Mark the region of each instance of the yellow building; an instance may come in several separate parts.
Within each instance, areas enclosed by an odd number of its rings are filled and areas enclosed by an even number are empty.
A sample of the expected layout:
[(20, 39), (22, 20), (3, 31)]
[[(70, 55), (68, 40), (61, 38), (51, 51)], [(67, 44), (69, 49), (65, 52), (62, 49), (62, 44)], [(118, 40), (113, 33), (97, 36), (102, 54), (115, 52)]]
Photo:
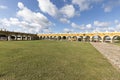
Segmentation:
[(112, 42), (117, 41), (117, 38), (120, 37), (120, 32), (97, 32), (95, 33), (60, 33), (54, 34), (56, 33), (48, 34), (38, 34), (36, 35), (40, 38), (38, 39), (51, 39), (62, 40), (77, 41), (86, 41), (84, 42), (88, 41), (87, 42), (93, 41), (106, 42)]

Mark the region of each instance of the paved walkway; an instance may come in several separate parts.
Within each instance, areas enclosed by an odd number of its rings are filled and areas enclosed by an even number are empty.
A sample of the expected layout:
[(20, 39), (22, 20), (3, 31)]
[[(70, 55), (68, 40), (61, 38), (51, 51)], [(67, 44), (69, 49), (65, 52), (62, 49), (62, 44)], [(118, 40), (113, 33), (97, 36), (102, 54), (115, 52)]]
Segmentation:
[(100, 52), (113, 64), (116, 68), (120, 70), (120, 46), (115, 45), (106, 43), (99, 43), (91, 42), (92, 45)]

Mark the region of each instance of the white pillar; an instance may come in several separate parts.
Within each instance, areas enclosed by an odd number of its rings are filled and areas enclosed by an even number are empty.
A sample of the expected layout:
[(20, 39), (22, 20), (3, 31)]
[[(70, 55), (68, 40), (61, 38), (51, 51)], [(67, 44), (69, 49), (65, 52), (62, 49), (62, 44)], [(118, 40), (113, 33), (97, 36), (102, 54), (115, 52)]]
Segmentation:
[(92, 35), (90, 38), (90, 42), (92, 42)]
[(8, 41), (10, 41), (11, 40), (11, 36), (9, 34), (8, 36)]
[(101, 37), (101, 41), (103, 44), (104, 40), (104, 36)]
[(110, 43), (113, 43), (113, 36), (110, 36), (111, 40), (110, 39)]

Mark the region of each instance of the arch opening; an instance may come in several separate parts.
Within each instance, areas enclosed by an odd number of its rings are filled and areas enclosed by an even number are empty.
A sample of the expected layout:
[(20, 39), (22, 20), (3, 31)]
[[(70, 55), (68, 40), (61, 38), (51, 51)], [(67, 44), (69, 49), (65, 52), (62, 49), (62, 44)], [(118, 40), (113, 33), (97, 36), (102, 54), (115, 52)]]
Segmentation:
[[(12, 35), (10, 36), (11, 40), (15, 40), (16, 38), (16, 36)], [(22, 37), (23, 39), (25, 38), (23, 37)]]
[(113, 36), (112, 41), (112, 42), (116, 43), (120, 42), (120, 36), (116, 35), (117, 36)]
[(90, 42), (90, 36), (86, 36), (84, 37), (85, 41), (86, 42)]
[(0, 40), (7, 40), (7, 36), (5, 35), (0, 34)]
[(109, 36), (104, 36), (103, 41), (104, 42), (111, 42), (111, 37)]
[(102, 38), (99, 36), (97, 35), (92, 37), (92, 42), (102, 42)]
[(39, 40), (42, 40), (42, 36), (41, 37), (40, 35)]
[(62, 39), (65, 40), (67, 39), (66, 36), (63, 36)]
[(77, 38), (78, 41), (83, 41), (83, 36), (78, 36), (78, 40)]
[(58, 36), (57, 39), (60, 40), (61, 40), (61, 36)]
[(72, 41), (77, 41), (77, 36), (73, 36), (72, 39)]

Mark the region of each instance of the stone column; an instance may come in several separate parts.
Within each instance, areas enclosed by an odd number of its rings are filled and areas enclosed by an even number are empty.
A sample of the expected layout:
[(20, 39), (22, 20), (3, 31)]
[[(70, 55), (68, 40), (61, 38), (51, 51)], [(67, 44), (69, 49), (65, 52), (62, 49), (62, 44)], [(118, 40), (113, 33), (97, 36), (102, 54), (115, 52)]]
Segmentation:
[(83, 42), (87, 41), (86, 40), (85, 41), (86, 37), (87, 36), (83, 36)]
[(27, 40), (27, 36), (25, 36), (25, 40)]
[(7, 40), (10, 41), (11, 40), (11, 36), (9, 35), (8, 34)]
[(103, 44), (104, 40), (104, 36), (101, 36), (101, 41)]
[(110, 36), (111, 40), (110, 39), (110, 43), (113, 43), (113, 36)]
[(90, 42), (94, 41), (92, 39), (92, 35), (90, 38)]

